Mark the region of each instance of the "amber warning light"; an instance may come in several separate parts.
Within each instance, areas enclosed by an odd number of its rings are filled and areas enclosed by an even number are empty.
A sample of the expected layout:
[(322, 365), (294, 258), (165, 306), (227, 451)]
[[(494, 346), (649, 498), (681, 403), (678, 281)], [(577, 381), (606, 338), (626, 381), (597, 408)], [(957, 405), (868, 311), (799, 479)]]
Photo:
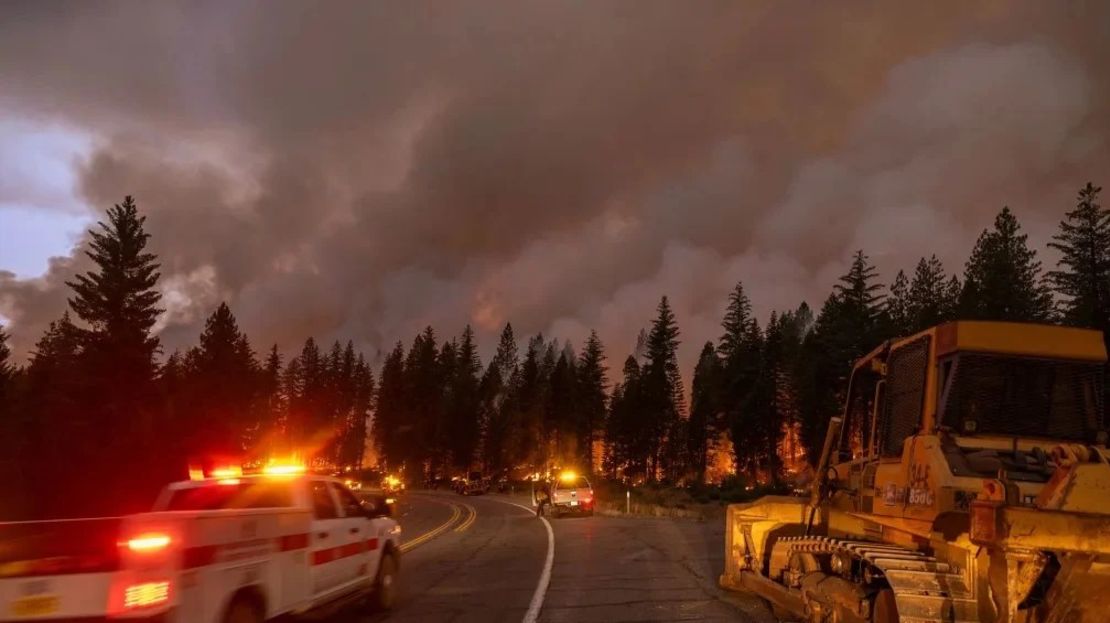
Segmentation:
[(271, 464), (263, 467), (263, 473), (269, 475), (292, 475), (305, 473), (306, 469), (304, 465), (294, 464)]

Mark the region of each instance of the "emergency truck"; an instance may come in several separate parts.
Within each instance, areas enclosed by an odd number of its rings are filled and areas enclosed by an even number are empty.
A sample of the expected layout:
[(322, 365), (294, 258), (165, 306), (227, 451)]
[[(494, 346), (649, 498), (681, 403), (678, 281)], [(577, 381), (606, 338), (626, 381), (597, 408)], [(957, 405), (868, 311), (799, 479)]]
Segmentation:
[(400, 561), (400, 529), (383, 500), (360, 501), (339, 479), (308, 474), (298, 466), (273, 466), (256, 475), (243, 475), (237, 470), (216, 470), (200, 479), (174, 483), (164, 488), (152, 512), (117, 518), (0, 524), (0, 621), (66, 621), (143, 620), (170, 623), (255, 623), (286, 615), (323, 614), (353, 605), (386, 610), (393, 604)]
[(556, 516), (569, 513), (580, 513), (588, 515), (593, 514), (595, 504), (593, 488), (586, 478), (571, 471), (567, 471), (560, 474), (559, 478), (553, 483), (551, 490), (551, 506)]
[[(550, 492), (550, 498), (544, 503), (548, 507), (545, 512), (550, 512), (552, 516), (559, 517), (565, 514), (576, 513), (588, 515), (593, 515), (595, 504), (594, 492), (590, 483), (585, 477), (569, 470), (561, 473), (557, 479), (553, 479), (547, 488)], [(533, 497), (533, 506), (539, 506), (541, 497), (534, 490)]]

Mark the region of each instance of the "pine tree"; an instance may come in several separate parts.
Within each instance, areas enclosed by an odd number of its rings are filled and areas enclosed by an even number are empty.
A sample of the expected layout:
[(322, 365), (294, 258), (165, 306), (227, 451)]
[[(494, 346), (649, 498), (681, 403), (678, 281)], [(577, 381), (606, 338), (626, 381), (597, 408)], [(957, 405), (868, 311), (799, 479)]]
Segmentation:
[(675, 397), (682, 390), (674, 385), (678, 375), (677, 352), (679, 331), (667, 297), (663, 296), (657, 308), (657, 315), (648, 335), (646, 360), (641, 381), (644, 411), (643, 416), (644, 429), (647, 436), (645, 446), (648, 451), (649, 469), (648, 478), (654, 480), (659, 469), (669, 471), (672, 465), (663, 465), (663, 452), (668, 433), (681, 415), (680, 405), (676, 404)]
[(511, 324), (506, 324), (500, 336), (498, 346), (494, 357), (490, 364), (497, 366), (501, 379), (506, 382), (512, 376), (519, 364), (518, 349), (512, 326)]
[(879, 335), (881, 316), (884, 305), (884, 296), (878, 293), (883, 287), (877, 282), (877, 269), (860, 249), (855, 255), (848, 272), (840, 278), (834, 289), (842, 315), (855, 339), (853, 340), (854, 352), (865, 352), (881, 339)]
[(899, 270), (894, 281), (890, 286), (889, 293), (885, 302), (885, 310), (887, 318), (890, 324), (889, 333), (894, 336), (905, 336), (910, 334), (914, 331), (913, 312), (910, 297), (910, 285), (904, 272)]
[(607, 452), (605, 462), (606, 471), (614, 478), (619, 477), (624, 480), (646, 479), (648, 470), (648, 448), (644, 447), (650, 439), (645, 440), (645, 427), (641, 418), (644, 405), (643, 400), (641, 368), (635, 355), (631, 355), (625, 360), (622, 371), (622, 381), (614, 387), (610, 402), (606, 428), (606, 440)]
[(198, 347), (194, 349), (187, 372), (189, 389), (194, 404), (188, 417), (186, 449), (189, 454), (198, 457), (215, 455), (236, 456), (245, 450), (246, 432), (257, 424), (250, 415), (255, 413), (254, 402), (258, 392), (258, 367), (246, 336), (239, 328), (233, 314), (226, 303), (221, 303), (206, 321)]
[(718, 415), (720, 408), (721, 363), (713, 343), (707, 341), (702, 350), (693, 377), (688, 442), (688, 453), (691, 459), (695, 482), (705, 483), (709, 445), (710, 440), (715, 438), (718, 430)]
[(1103, 189), (1088, 183), (1078, 192), (1076, 208), (1067, 213), (1059, 225), (1059, 231), (1048, 245), (1060, 252), (1059, 269), (1047, 273), (1048, 280), (1063, 299), (1063, 317), (1071, 325), (1101, 329), (1105, 332), (1110, 331), (1110, 209), (1103, 208), (1098, 202), (1098, 194)]
[(481, 445), (482, 462), (486, 471), (490, 473), (498, 473), (505, 468), (508, 462), (508, 445), (515, 407), (511, 404), (514, 392), (513, 390), (519, 369), (518, 349), (511, 324), (506, 324), (501, 334), (496, 352), (480, 382), (481, 406), (483, 427)]
[(754, 467), (754, 454), (758, 448), (754, 438), (754, 403), (756, 387), (761, 363), (762, 335), (758, 324), (751, 313), (751, 305), (741, 283), (738, 283), (730, 295), (727, 309), (722, 324), (724, 331), (718, 346), (722, 367), (720, 385), (720, 407), (725, 416), (735, 455), (737, 473), (750, 472)]
[(284, 413), (282, 413), (280, 431), (274, 445), (280, 448), (279, 454), (288, 454), (297, 446), (296, 441), (302, 437), (302, 423), (305, 419), (302, 414), (304, 402), (304, 377), (303, 370), (299, 356), (294, 356), (287, 364), (282, 374), (282, 389)]
[(546, 468), (548, 459), (547, 446), (544, 430), (545, 385), (547, 381), (544, 371), (544, 360), (547, 349), (543, 334), (531, 337), (518, 374), (513, 384), (511, 403), (513, 408), (510, 414), (510, 437), (508, 441), (508, 455), (512, 464), (528, 463)]
[(783, 421), (778, 402), (778, 382), (783, 353), (783, 330), (777, 313), (773, 311), (766, 328), (760, 354), (760, 368), (754, 391), (751, 425), (753, 441), (753, 463), (758, 466), (758, 470), (773, 484), (778, 484), (781, 474), (781, 464), (777, 451), (782, 429)]
[(1020, 233), (1020, 225), (1008, 207), (1004, 207), (995, 219), (994, 230), (984, 230), (978, 239), (966, 266), (964, 284), (960, 299), (960, 316), (971, 319), (1043, 322), (1051, 319), (1052, 299), (1049, 291), (1040, 280), (1041, 264), (1036, 259), (1036, 252), (1028, 247), (1026, 234)]
[[(107, 211), (107, 220), (90, 232), (89, 250), (85, 252), (97, 268), (78, 275), (68, 283), (74, 293), (68, 304), (87, 327), (81, 330), (82, 348), (83, 405), (88, 416), (98, 423), (89, 436), (70, 442), (85, 446), (75, 457), (88, 453), (88, 462), (70, 461), (74, 465), (81, 465), (82, 478), (100, 478), (104, 485), (103, 495), (90, 502), (112, 512), (143, 505), (165, 481), (184, 471), (184, 466), (172, 464), (173, 459), (157, 449), (168, 433), (164, 422), (156, 418), (157, 398), (155, 355), (160, 344), (151, 331), (162, 310), (158, 306), (161, 296), (155, 287), (160, 276), (155, 256), (145, 251), (150, 236), (144, 230), (145, 217), (140, 216), (131, 196)], [(110, 457), (125, 455), (149, 467), (135, 478), (122, 483)]]
[(777, 346), (767, 348), (770, 359), (770, 371), (774, 384), (773, 407), (778, 428), (774, 433), (779, 440), (778, 455), (787, 462), (776, 467), (795, 471), (799, 466), (799, 461), (805, 457), (805, 450), (800, 441), (801, 425), (801, 396), (800, 361), (804, 356), (803, 346), (813, 317), (804, 302), (797, 310), (785, 313), (779, 317)]
[(358, 469), (362, 469), (367, 438), (367, 425), (373, 404), (374, 394), (374, 375), (361, 352), (352, 367), (351, 380), (352, 393), (351, 398), (351, 408), (340, 454), (340, 463)]
[(159, 341), (149, 333), (162, 310), (156, 307), (162, 296), (154, 289), (160, 275), (154, 254), (143, 252), (150, 237), (144, 230), (145, 216), (139, 216), (134, 200), (128, 195), (123, 202), (108, 210), (108, 223), (99, 222), (100, 231), (90, 230), (90, 250), (85, 253), (96, 265), (99, 270), (77, 275), (74, 282), (67, 282), (76, 295), (68, 301), (79, 318), (91, 326), (84, 339), (94, 350), (113, 349), (106, 353), (116, 357), (114, 367), (127, 365), (127, 373), (143, 375), (130, 380), (148, 380), (153, 378), (155, 366), (153, 360)]
[(855, 361), (868, 352), (884, 339), (881, 323), (882, 297), (875, 293), (882, 287), (876, 283), (876, 270), (861, 251), (856, 254), (849, 270), (834, 287), (834, 292), (826, 300), (810, 334), (804, 338), (802, 349), (803, 354), (797, 375), (802, 434), (807, 456), (813, 461), (819, 454), (829, 417), (837, 413), (842, 403), (849, 373)]
[(751, 303), (744, 290), (742, 283), (738, 282), (729, 296), (729, 301), (722, 324), (724, 332), (719, 342), (718, 352), (723, 360), (728, 361), (743, 355), (747, 336), (749, 335), (751, 326), (755, 321), (752, 315)]
[[(17, 426), (21, 438), (19, 462), (24, 480), (18, 482), (27, 494), (25, 509), (27, 513), (38, 518), (85, 516), (81, 513), (100, 510), (84, 485), (70, 486), (71, 482), (77, 483), (70, 471), (76, 461), (88, 461), (95, 466), (97, 448), (88, 445), (88, 440), (95, 438), (100, 421), (85, 406), (87, 380), (85, 375), (82, 332), (71, 320), (66, 311), (59, 320), (51, 322), (35, 346), (26, 373), (26, 400)], [(44, 496), (35, 493), (46, 490), (56, 491), (57, 495)]]
[(419, 335), (415, 337), (404, 365), (406, 404), (409, 409), (407, 417), (411, 425), (400, 428), (401, 435), (400, 442), (405, 454), (406, 467), (433, 477), (439, 476), (432, 469), (438, 466), (431, 463), (435, 449), (435, 444), (441, 441), (438, 436), (443, 404), (442, 368), (436, 334), (433, 328), (429, 326)]
[(449, 435), (448, 441), (452, 464), (456, 470), (468, 471), (475, 459), (481, 428), (481, 397), (479, 391), (481, 365), (472, 328), (468, 324), (464, 329), (456, 353), (454, 369), (450, 379), (448, 393), (451, 399), (447, 406)]
[(578, 359), (577, 389), (578, 407), (581, 417), (581, 428), (578, 437), (583, 440), (583, 458), (588, 473), (593, 473), (595, 468), (593, 447), (598, 434), (604, 429), (607, 404), (607, 372), (604, 364), (605, 358), (603, 345), (596, 331), (592, 330)]
[(921, 258), (917, 264), (909, 290), (909, 312), (910, 320), (909, 333), (913, 333), (952, 319), (953, 309), (951, 280), (946, 283), (944, 267), (936, 256), (932, 255), (928, 260)]
[(960, 310), (960, 298), (963, 290), (963, 286), (956, 275), (952, 275), (945, 286), (944, 293), (944, 304), (941, 310), (944, 320), (953, 320), (958, 319)]
[[(397, 342), (394, 348), (385, 358), (380, 376), (380, 383), (376, 398), (374, 418), (371, 429), (372, 437), (384, 467), (393, 470), (405, 467), (404, 462), (407, 457), (407, 449), (402, 447), (402, 441), (406, 434), (405, 428), (412, 425), (408, 420), (408, 406), (404, 365), (406, 358), (402, 342)], [(418, 467), (413, 465), (411, 470), (406, 470), (410, 477), (415, 477)]]
[(282, 387), (283, 362), (277, 344), (273, 344), (262, 368), (260, 381), (261, 403), (263, 410), (262, 420), (264, 424), (264, 428), (270, 439), (270, 453), (276, 453), (274, 446), (275, 437), (280, 429), (281, 422), (285, 414), (285, 404)]

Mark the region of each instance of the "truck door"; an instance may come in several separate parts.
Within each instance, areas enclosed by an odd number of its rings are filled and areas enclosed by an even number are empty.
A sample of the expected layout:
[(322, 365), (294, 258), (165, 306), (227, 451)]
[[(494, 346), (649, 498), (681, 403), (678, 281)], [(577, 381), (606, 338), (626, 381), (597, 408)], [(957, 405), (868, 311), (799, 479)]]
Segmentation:
[(380, 556), (380, 539), (373, 521), (368, 518), (365, 509), (357, 497), (344, 486), (333, 483), (344, 519), (344, 532), (347, 538), (345, 565), (341, 568), (345, 578), (344, 582), (354, 585), (374, 577), (377, 571), (377, 563)]
[(310, 541), (311, 552), (310, 557), (312, 589), (313, 598), (317, 598), (336, 590), (344, 580), (341, 574), (342, 559), (340, 555), (345, 542), (344, 521), (341, 517), (333, 492), (325, 480), (311, 480), (309, 484), (313, 513)]

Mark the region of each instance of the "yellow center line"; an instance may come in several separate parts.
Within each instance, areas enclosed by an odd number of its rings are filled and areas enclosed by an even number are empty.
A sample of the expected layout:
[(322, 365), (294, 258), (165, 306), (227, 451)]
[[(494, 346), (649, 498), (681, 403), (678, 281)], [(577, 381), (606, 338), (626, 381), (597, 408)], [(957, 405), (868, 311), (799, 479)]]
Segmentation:
[(428, 541), (438, 536), (450, 528), (450, 527), (461, 515), (461, 508), (457, 505), (453, 503), (447, 503), (451, 506), (452, 513), (451, 517), (443, 523), (429, 531), (413, 539), (407, 541), (402, 544), (400, 548), (402, 552), (407, 552)]
[(471, 505), (467, 504), (463, 504), (469, 513), (467, 519), (462, 522), (459, 526), (455, 528), (454, 532), (461, 532), (466, 530), (473, 524), (476, 519), (477, 513), (476, 509)]

